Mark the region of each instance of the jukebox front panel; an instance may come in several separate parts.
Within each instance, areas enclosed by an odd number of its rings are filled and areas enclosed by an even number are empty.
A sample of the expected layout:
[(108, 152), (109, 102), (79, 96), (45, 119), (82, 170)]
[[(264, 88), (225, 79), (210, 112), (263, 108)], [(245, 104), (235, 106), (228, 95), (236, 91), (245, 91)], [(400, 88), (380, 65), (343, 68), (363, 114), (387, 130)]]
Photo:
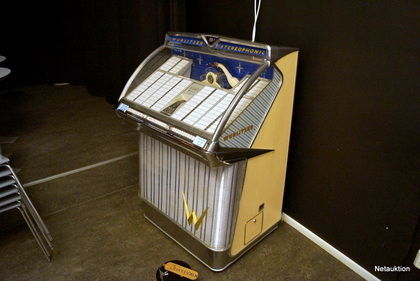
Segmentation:
[(242, 187), (245, 163), (244, 161), (237, 162), (229, 166), (215, 167), (210, 167), (204, 163), (193, 158), (178, 150), (147, 135), (140, 133), (140, 141), (139, 150), (140, 156), (140, 189), (141, 197), (149, 204), (163, 213), (190, 234), (200, 241), (209, 248), (217, 251), (227, 249), (231, 243), (239, 198)]
[(289, 139), (297, 59), (297, 50), (293, 48), (272, 46), (235, 39), (199, 34), (169, 33), (165, 39), (165, 43), (143, 61), (127, 83), (119, 99), (120, 103), (116, 111), (121, 116), (135, 122), (139, 129), (139, 152), (140, 162), (139, 189), (146, 218), (211, 269), (218, 271), (223, 270), (275, 228), (280, 219)]

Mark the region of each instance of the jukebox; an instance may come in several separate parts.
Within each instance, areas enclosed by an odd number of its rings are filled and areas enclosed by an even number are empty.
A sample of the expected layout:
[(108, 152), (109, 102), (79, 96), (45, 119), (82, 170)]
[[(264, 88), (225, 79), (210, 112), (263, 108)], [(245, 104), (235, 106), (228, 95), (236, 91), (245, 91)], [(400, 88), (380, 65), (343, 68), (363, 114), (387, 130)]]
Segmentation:
[(116, 110), (119, 115), (136, 123), (139, 130), (139, 195), (143, 202), (144, 214), (148, 220), (213, 271), (222, 271), (277, 227), (280, 221), (288, 151), (298, 52), (296, 48), (271, 46), (232, 38), (202, 34), (180, 33), (168, 33), (163, 45), (150, 54), (136, 69), (123, 90)]

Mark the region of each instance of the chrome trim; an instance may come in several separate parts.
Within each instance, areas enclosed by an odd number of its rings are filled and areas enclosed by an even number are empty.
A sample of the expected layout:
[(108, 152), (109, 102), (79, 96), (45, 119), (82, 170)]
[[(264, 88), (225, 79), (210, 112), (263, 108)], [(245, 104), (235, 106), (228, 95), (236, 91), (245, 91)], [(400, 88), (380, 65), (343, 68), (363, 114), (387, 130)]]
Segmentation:
[[(200, 136), (209, 139), (211, 138), (212, 134), (206, 132), (196, 128), (173, 118), (151, 109), (142, 105), (140, 105), (128, 100), (124, 100), (124, 103), (128, 104), (131, 107), (143, 113), (159, 120), (160, 121), (181, 129), (187, 132), (188, 133)], [(143, 119), (145, 123), (148, 123), (148, 121), (144, 119)]]
[(145, 219), (147, 220), (184, 249), (211, 270), (218, 272), (222, 271), (232, 264), (253, 247), (261, 241), (278, 227), (278, 223), (275, 224), (251, 242), (240, 252), (233, 257), (230, 253), (230, 248), (223, 251), (215, 251), (207, 247), (195, 238), (189, 234), (187, 236), (184, 229), (183, 229), (169, 219), (157, 209), (144, 201), (142, 201), (142, 205)]
[[(181, 47), (170, 46), (166, 46), (166, 48), (171, 49), (181, 49), (197, 53), (206, 54), (213, 54), (211, 55), (217, 54), (218, 57), (220, 57), (238, 60), (244, 61), (256, 64), (261, 64), (266, 59), (263, 57), (258, 57), (237, 53), (233, 53), (223, 52), (223, 50), (216, 50), (212, 48), (208, 47), (208, 48), (204, 47), (194, 46), (185, 45)], [(202, 50), (205, 49), (205, 51)]]
[(137, 75), (142, 69), (149, 61), (166, 47), (165, 45), (161, 45), (146, 57), (136, 69), (127, 82), (118, 100), (120, 101), (126, 94), (129, 87)]
[(194, 146), (189, 142), (187, 146), (185, 141), (180, 141), (173, 136), (169, 135), (148, 127), (143, 124), (139, 124), (139, 131), (160, 141), (182, 152), (195, 159), (205, 163), (211, 167), (226, 166), (230, 165), (230, 164), (218, 158), (216, 153), (209, 153)]
[(217, 146), (212, 153), (194, 146), (192, 142), (173, 132), (158, 128), (157, 125), (147, 124), (147, 120), (141, 119), (130, 114), (123, 114), (117, 110), (116, 114), (120, 117), (136, 125), (137, 125), (137, 130), (157, 139), (162, 142), (190, 156), (195, 159), (205, 163), (211, 167), (227, 166), (232, 164), (232, 163), (247, 159), (272, 151), (273, 150), (267, 149), (234, 148), (228, 147), (223, 147)]
[(224, 147), (218, 146), (216, 151), (214, 152), (217, 156), (217, 159), (226, 163), (232, 163), (251, 158), (269, 152), (274, 151), (270, 149), (254, 149), (248, 148), (228, 147)]
[[(182, 49), (192, 50), (199, 49), (206, 47), (208, 51), (229, 54), (232, 56), (226, 55), (224, 56), (226, 57), (234, 58), (254, 62), (256, 60), (262, 62), (267, 59), (271, 60), (271, 50), (268, 49), (269, 45), (265, 44), (248, 41), (235, 38), (222, 36), (218, 35), (208, 34), (188, 33), (172, 32), (168, 32), (165, 37), (165, 45), (171, 48), (181, 48), (166, 45), (167, 40), (167, 36), (182, 36), (189, 37), (197, 39), (201, 39), (205, 42), (206, 46), (199, 46), (189, 45), (183, 44)], [(255, 56), (221, 50), (216, 49), (212, 48), (216, 45), (210, 45), (205, 38), (207, 36), (219, 38), (217, 42), (224, 42), (228, 43), (237, 44), (263, 49), (267, 51), (266, 56)], [(249, 59), (251, 56), (253, 60)]]
[(272, 55), (272, 49), (270, 45), (266, 45), (267, 50), (268, 54), (268, 60), (271, 61)]
[(215, 149), (220, 137), (223, 132), (223, 130), (230, 117), (240, 100), (242, 98), (253, 83), (260, 75), (260, 74), (270, 66), (270, 61), (265, 61), (250, 77), (245, 83), (235, 96), (224, 113), (222, 117), (217, 126), (207, 150), (212, 152)]
[(210, 48), (214, 46), (219, 42), (220, 42), (220, 37), (218, 37), (210, 35), (210, 36), (210, 37), (214, 37), (218, 39), (212, 43), (209, 43), (206, 37), (207, 36), (209, 36), (209, 35), (207, 35), (201, 34), (201, 37), (205, 43), (206, 43), (209, 48), (210, 46)]
[(238, 39), (236, 38), (223, 36), (219, 35), (209, 34), (196, 33), (180, 32), (168, 32), (165, 37), (165, 43), (166, 41), (166, 36), (182, 36), (191, 37), (199, 39), (204, 39), (200, 36), (204, 36), (217, 37), (220, 41), (225, 42), (237, 44), (242, 44), (258, 48), (266, 49), (267, 45), (261, 43)]

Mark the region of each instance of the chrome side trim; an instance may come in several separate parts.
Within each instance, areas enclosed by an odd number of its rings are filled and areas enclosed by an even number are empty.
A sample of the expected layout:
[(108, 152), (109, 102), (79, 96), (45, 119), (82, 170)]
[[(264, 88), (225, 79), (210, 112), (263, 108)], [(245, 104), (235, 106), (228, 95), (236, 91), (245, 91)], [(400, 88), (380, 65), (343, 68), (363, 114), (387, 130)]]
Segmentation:
[(266, 45), (267, 50), (268, 54), (268, 60), (271, 61), (272, 57), (272, 49), (270, 45)]
[(170, 238), (198, 260), (211, 270), (214, 271), (219, 272), (224, 270), (232, 264), (272, 232), (278, 227), (278, 223), (271, 227), (253, 241), (245, 248), (235, 256), (230, 256), (230, 248), (223, 251), (215, 251), (208, 248), (199, 241), (190, 235), (186, 235), (185, 230), (181, 228), (166, 217), (153, 207), (143, 201), (142, 205), (144, 212), (144, 216), (147, 220)]
[(148, 62), (155, 56), (165, 48), (165, 45), (162, 45), (156, 49), (145, 58), (141, 63), (130, 77), (126, 84), (125, 85), (123, 90), (118, 100), (120, 101), (126, 94), (129, 87), (137, 75)]

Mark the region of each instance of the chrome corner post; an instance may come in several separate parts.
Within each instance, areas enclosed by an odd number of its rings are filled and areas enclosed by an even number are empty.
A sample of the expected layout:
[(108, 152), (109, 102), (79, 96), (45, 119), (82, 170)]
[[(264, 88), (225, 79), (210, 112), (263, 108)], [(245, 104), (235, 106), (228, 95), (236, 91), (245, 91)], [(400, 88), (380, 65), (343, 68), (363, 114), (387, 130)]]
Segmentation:
[(241, 99), (245, 94), (254, 82), (261, 74), (263, 72), (270, 66), (270, 62), (268, 60), (264, 60), (263, 64), (255, 71), (241, 88), (232, 100), (217, 126), (215, 132), (212, 137), (211, 141), (206, 149), (210, 152), (214, 152), (224, 128), (234, 110)]
[(127, 82), (121, 94), (118, 99), (119, 100), (121, 100), (126, 94), (128, 90), (128, 89), (132, 82), (138, 74), (144, 67), (148, 62), (150, 62), (153, 57), (154, 57), (163, 50), (166, 46), (167, 45), (161, 45), (146, 57), (137, 68), (131, 76)]

